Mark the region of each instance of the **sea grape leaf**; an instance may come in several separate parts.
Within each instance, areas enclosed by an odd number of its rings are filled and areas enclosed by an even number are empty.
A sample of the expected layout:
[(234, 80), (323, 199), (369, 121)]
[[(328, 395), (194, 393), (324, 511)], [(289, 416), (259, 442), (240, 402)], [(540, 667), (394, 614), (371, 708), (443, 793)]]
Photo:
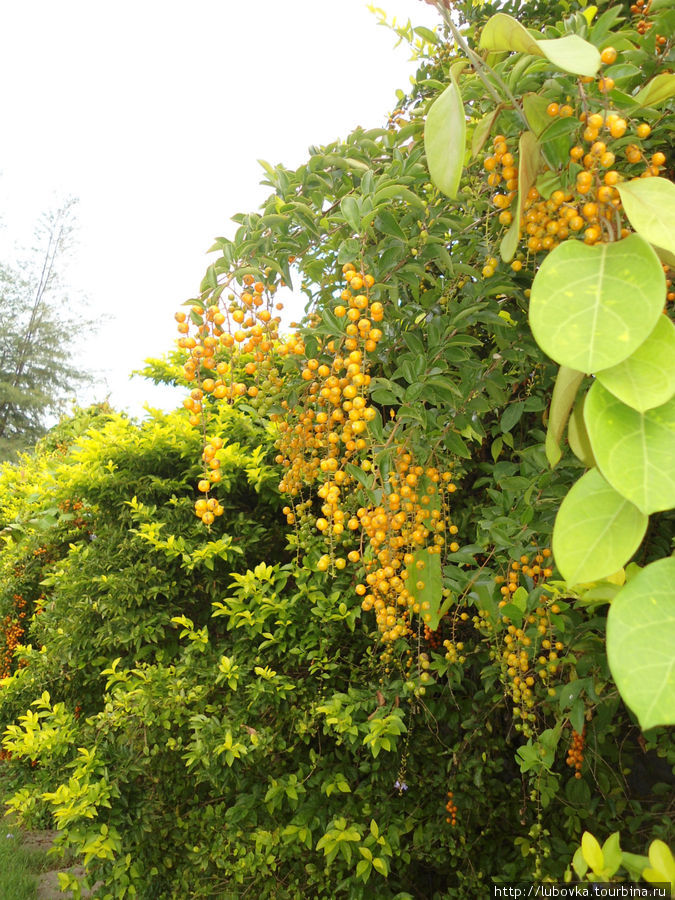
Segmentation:
[(663, 307), (665, 276), (657, 255), (645, 239), (635, 233), (620, 241), (589, 246), (577, 240), (567, 240), (551, 251), (541, 265), (532, 284), (529, 317), (533, 334), (540, 347), (559, 364), (588, 373), (608, 368), (624, 360), (634, 352), (653, 330)]
[(639, 546), (647, 528), (648, 518), (632, 503), (612, 488), (595, 467), (583, 475), (573, 486), (561, 504), (554, 526), (552, 547), (555, 562), (564, 579), (571, 585), (599, 580), (613, 574), (625, 564)]
[(675, 394), (675, 324), (666, 316), (661, 314), (653, 331), (631, 356), (615, 366), (597, 373), (597, 380), (608, 390), (624, 403), (641, 412), (665, 403)]
[(625, 212), (631, 224), (639, 234), (652, 244), (671, 253), (675, 253), (675, 185), (667, 179), (659, 177), (633, 179), (617, 186)]
[(623, 587), (610, 606), (607, 622), (607, 652), (610, 669), (623, 699), (636, 715), (643, 730), (659, 725), (675, 725), (675, 669), (673, 651), (675, 644), (675, 596), (672, 591), (675, 580), (675, 558), (669, 557), (652, 563), (643, 569)]
[(608, 482), (623, 496), (636, 505), (643, 513), (647, 514), (675, 507), (675, 397), (658, 407), (641, 412), (625, 405), (596, 381), (588, 393), (584, 409), (584, 418), (592, 448), (599, 469)]
[(460, 89), (453, 77), (451, 83), (433, 103), (427, 116), (424, 134), (424, 142), (429, 172), (432, 182), (452, 200), (456, 197), (461, 177), (464, 161), (466, 133), (466, 122)]

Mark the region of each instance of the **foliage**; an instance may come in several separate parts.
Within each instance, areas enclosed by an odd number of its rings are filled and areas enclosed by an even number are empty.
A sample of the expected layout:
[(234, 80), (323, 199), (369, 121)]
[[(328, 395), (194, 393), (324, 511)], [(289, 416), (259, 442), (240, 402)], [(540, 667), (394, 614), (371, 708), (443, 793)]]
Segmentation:
[[(263, 164), (272, 194), (259, 213), (238, 216), (234, 239), (218, 239), (199, 294), (178, 315), (179, 355), (149, 364), (150, 377), (189, 386), (183, 409), (137, 425), (105, 409), (63, 425), (35, 456), (3, 471), (3, 591), (8, 677), (0, 693), (10, 807), (28, 821), (48, 816), (61, 828), (61, 846), (85, 857), (88, 884), (100, 877), (105, 897), (310, 897), (474, 898), (491, 882), (615, 876), (621, 864), (635, 878), (663, 868), (672, 829), (672, 687), (667, 680), (671, 513), (661, 450), (672, 381), (663, 303), (674, 295), (657, 253), (668, 252), (668, 236), (633, 182), (667, 180), (670, 43), (671, 8), (654, 0), (651, 10), (614, 4), (581, 11), (575, 4), (455, 4), (461, 27), (448, 14), (438, 32), (400, 28), (421, 60), (415, 83), (386, 124), (318, 149), (295, 171)], [(291, 335), (280, 335), (278, 288), (296, 281), (307, 300), (307, 318)], [(628, 464), (609, 436), (609, 414), (629, 446), (637, 430), (650, 436)], [(651, 646), (653, 680), (635, 686)], [(460, 132), (467, 141), (445, 158), (441, 147)], [(615, 831), (598, 856), (591, 834)], [(610, 306), (624, 331), (607, 336)], [(628, 272), (620, 248), (631, 251), (635, 266)], [(624, 303), (626, 284), (643, 305)], [(16, 647), (17, 622), (27, 644)]]
[(64, 402), (73, 397), (75, 389), (87, 381), (88, 377), (75, 363), (72, 356), (71, 336), (76, 332), (81, 339), (85, 337), (91, 325), (74, 312), (75, 304), (61, 283), (62, 267), (72, 248), (74, 225), (74, 201), (69, 200), (59, 209), (44, 215), (35, 233), (36, 244), (31, 253), (14, 266), (7, 264), (0, 265), (0, 313), (3, 319), (0, 334), (0, 459), (13, 459), (18, 451), (30, 447), (45, 431), (51, 418), (63, 410)]

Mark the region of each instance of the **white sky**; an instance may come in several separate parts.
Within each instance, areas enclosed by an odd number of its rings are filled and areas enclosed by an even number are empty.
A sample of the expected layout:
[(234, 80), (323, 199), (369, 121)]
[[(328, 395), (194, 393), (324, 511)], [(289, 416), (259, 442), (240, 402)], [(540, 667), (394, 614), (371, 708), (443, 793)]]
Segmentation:
[[(230, 215), (256, 209), (270, 190), (258, 184), (263, 176), (257, 158), (296, 167), (306, 159), (307, 147), (344, 137), (356, 126), (377, 127), (395, 105), (395, 88), (407, 89), (414, 68), (405, 44), (394, 50), (395, 34), (378, 25), (365, 0), (185, 0), (0, 0), (0, 83), (2, 87), (0, 154), (0, 218), (4, 227), (0, 251), (13, 241), (29, 244), (35, 219), (64, 194), (79, 197), (79, 249), (69, 277), (74, 288), (88, 295), (88, 314), (108, 318), (99, 335), (79, 350), (84, 361), (104, 374), (95, 400), (109, 393), (113, 405), (139, 415), (144, 403), (173, 406), (177, 399), (128, 374), (148, 356), (158, 356), (170, 349), (176, 336), (173, 312), (196, 291), (209, 260), (205, 254), (216, 235), (231, 233)], [(390, 17), (432, 27), (438, 21), (435, 10), (419, 0), (379, 0)]]

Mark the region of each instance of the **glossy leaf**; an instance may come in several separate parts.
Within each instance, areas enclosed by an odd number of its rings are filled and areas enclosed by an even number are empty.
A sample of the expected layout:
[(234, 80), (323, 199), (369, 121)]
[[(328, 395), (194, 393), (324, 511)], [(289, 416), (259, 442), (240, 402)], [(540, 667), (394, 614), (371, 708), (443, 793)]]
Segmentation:
[(424, 143), (430, 177), (435, 186), (453, 200), (456, 196), (461, 177), (464, 162), (466, 125), (464, 109), (459, 87), (453, 78), (451, 83), (432, 105), (426, 119), (424, 138)]
[(596, 469), (590, 469), (571, 489), (563, 501), (556, 517), (553, 534), (553, 554), (558, 568), (567, 582), (571, 585), (599, 580), (613, 574), (625, 564), (638, 547), (646, 531), (648, 519), (637, 507), (614, 490)]
[(541, 163), (541, 158), (539, 144), (534, 134), (528, 130), (521, 134), (519, 141), (519, 171), (517, 201), (512, 222), (500, 245), (500, 253), (503, 261), (509, 262), (515, 254), (520, 237), (520, 224), (523, 201), (536, 180)]
[(671, 73), (663, 73), (657, 75), (643, 88), (638, 93), (635, 97), (639, 107), (657, 107), (675, 95), (675, 74)]
[(621, 241), (590, 246), (575, 240), (567, 240), (551, 251), (541, 265), (532, 284), (529, 318), (533, 334), (541, 348), (559, 364), (588, 373), (607, 368), (621, 362), (634, 352), (653, 330), (663, 307), (665, 276), (657, 255), (647, 242), (638, 235), (633, 234)]
[(607, 653), (611, 672), (623, 699), (636, 715), (643, 730), (659, 725), (675, 724), (675, 667), (673, 663), (673, 649), (675, 645), (675, 597), (672, 590), (675, 580), (675, 557), (657, 560), (645, 568), (626, 585), (612, 602), (607, 619)]
[(515, 18), (503, 13), (497, 13), (489, 19), (481, 34), (480, 47), (492, 51), (511, 51), (527, 53), (546, 58), (556, 66), (564, 71), (577, 75), (594, 76), (600, 67), (601, 61), (598, 49), (577, 35), (567, 35), (561, 38), (536, 40)]
[(675, 505), (675, 397), (661, 406), (642, 412), (625, 405), (596, 381), (588, 393), (584, 410), (584, 417), (595, 459), (604, 477), (620, 494), (632, 502), (645, 514), (667, 509)]
[(639, 411), (644, 411), (665, 403), (675, 394), (675, 326), (667, 316), (661, 315), (654, 330), (630, 357), (615, 366), (597, 373), (597, 380), (616, 397), (624, 403)]
[(651, 243), (671, 253), (675, 253), (675, 184), (664, 178), (652, 177), (650, 178), (639, 178), (617, 185), (625, 212), (631, 224), (639, 234)]
[(549, 413), (545, 447), (547, 459), (552, 469), (557, 464), (562, 455), (559, 445), (579, 388), (585, 374), (562, 366), (558, 373), (553, 391)]

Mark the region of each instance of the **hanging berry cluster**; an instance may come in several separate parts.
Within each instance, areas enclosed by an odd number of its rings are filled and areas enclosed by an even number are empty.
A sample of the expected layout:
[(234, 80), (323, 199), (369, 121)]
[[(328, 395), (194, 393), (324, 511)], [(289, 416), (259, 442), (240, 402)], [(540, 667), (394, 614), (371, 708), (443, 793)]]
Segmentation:
[(575, 778), (580, 779), (582, 776), (581, 770), (583, 766), (586, 727), (584, 726), (581, 734), (572, 729), (572, 740), (567, 755), (566, 764), (575, 770)]
[[(273, 416), (280, 430), (277, 461), (284, 469), (279, 489), (289, 497), (290, 503), (284, 510), (289, 524), (304, 522), (310, 515), (312, 496), (308, 490), (317, 484), (316, 493), (322, 503), (314, 524), (327, 543), (327, 552), (317, 561), (319, 571), (342, 570), (351, 562), (362, 579), (354, 586), (364, 611), (375, 610), (377, 626), (384, 642), (393, 642), (409, 633), (411, 614), (419, 615), (423, 623), (431, 620), (428, 601), (417, 599), (424, 586), (424, 560), (414, 556), (422, 547), (437, 553), (446, 548), (447, 535), (455, 535), (458, 529), (450, 521), (448, 497), (455, 489), (452, 471), (417, 465), (403, 445), (396, 448), (390, 473), (383, 475), (374, 463), (375, 447), (368, 425), (380, 413), (370, 400), (369, 358), (381, 340), (384, 305), (370, 296), (375, 280), (349, 263), (341, 270), (347, 284), (331, 311), (342, 327), (327, 340), (317, 337), (315, 353), (308, 355), (304, 339), (297, 333), (279, 347), (279, 354), (297, 359), (303, 388), (294, 404), (282, 400), (283, 413)], [(368, 494), (359, 492), (366, 475), (379, 484), (381, 502), (358, 505)], [(449, 550), (454, 553), (460, 546), (451, 540)]]
[(13, 594), (13, 601), (16, 615), (6, 615), (0, 625), (0, 634), (4, 640), (4, 648), (1, 652), (0, 659), (0, 678), (10, 677), (15, 650), (21, 642), (25, 632), (24, 626), (26, 601), (21, 594)]
[[(274, 347), (277, 341), (280, 317), (273, 312), (282, 308), (282, 304), (274, 302), (275, 284), (266, 284), (247, 273), (238, 283), (234, 278), (220, 288), (209, 306), (194, 302), (189, 313), (181, 311), (175, 314), (180, 336), (178, 346), (189, 354), (183, 368), (184, 377), (195, 386), (183, 404), (189, 415), (190, 424), (201, 428), (204, 434), (204, 447), (202, 455), (203, 474), (198, 484), (199, 491), (205, 496), (195, 502), (195, 513), (207, 526), (223, 513), (223, 506), (214, 498), (208, 496), (211, 488), (221, 480), (219, 452), (224, 444), (219, 436), (206, 438), (205, 404), (211, 399), (233, 403), (239, 397), (257, 398), (264, 383), (271, 403), (273, 391), (281, 384), (273, 364)], [(226, 304), (220, 305), (220, 298), (226, 287), (229, 291)], [(241, 380), (240, 373), (249, 377), (249, 382)]]

